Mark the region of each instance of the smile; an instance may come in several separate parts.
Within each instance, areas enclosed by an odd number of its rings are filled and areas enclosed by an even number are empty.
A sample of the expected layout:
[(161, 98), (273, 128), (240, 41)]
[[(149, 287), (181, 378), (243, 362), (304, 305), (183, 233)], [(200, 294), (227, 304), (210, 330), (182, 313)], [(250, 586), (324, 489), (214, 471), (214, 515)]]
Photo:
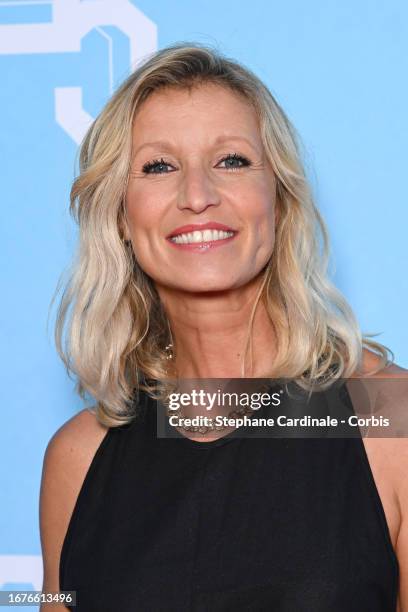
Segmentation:
[(197, 230), (190, 232), (183, 233), (169, 237), (167, 239), (173, 247), (180, 250), (191, 251), (200, 253), (204, 253), (224, 245), (235, 239), (238, 232), (210, 229), (206, 229), (204, 230)]
[(179, 234), (170, 238), (171, 242), (178, 244), (193, 244), (211, 242), (224, 240), (234, 236), (234, 232), (224, 231), (213, 229), (207, 229), (203, 231), (196, 230), (192, 232)]

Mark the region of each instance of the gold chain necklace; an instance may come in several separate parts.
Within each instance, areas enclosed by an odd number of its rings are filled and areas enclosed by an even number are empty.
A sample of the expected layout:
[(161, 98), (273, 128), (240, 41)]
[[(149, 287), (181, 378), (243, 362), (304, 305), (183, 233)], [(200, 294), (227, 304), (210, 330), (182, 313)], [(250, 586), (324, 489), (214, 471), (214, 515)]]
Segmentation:
[[(182, 425), (176, 426), (180, 429), (204, 435), (210, 431), (222, 431), (230, 426), (223, 424), (215, 424), (214, 421), (207, 425)], [(248, 407), (241, 407), (243, 408), (236, 409), (229, 412), (226, 417), (227, 419), (231, 418), (242, 417), (253, 413), (252, 409)], [(169, 343), (165, 348), (165, 356), (166, 360), (170, 361), (174, 358), (173, 349), (173, 344)], [(179, 418), (184, 418), (183, 412), (179, 409), (175, 409), (169, 410), (167, 407), (167, 416), (176, 416)]]

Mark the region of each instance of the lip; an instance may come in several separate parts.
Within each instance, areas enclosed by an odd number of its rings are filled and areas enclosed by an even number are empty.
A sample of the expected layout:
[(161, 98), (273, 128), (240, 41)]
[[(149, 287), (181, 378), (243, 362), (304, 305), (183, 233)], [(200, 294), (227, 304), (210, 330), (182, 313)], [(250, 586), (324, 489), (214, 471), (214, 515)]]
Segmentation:
[(169, 239), (178, 235), (195, 231), (202, 231), (206, 229), (213, 229), (237, 233), (235, 229), (220, 223), (216, 222), (208, 222), (201, 224), (190, 224), (178, 227), (171, 232), (166, 238)]
[[(238, 231), (230, 227), (220, 223), (214, 222), (209, 222), (202, 224), (195, 224), (185, 225), (175, 229), (173, 232), (166, 237), (167, 241), (175, 248), (180, 250), (191, 251), (200, 253), (204, 253), (215, 248), (217, 248), (235, 239), (238, 233)], [(231, 232), (233, 232), (233, 235), (227, 238), (219, 240), (209, 241), (199, 243), (179, 244), (172, 241), (171, 238), (180, 234), (185, 233), (192, 232), (196, 230), (201, 231), (208, 229), (213, 229)]]

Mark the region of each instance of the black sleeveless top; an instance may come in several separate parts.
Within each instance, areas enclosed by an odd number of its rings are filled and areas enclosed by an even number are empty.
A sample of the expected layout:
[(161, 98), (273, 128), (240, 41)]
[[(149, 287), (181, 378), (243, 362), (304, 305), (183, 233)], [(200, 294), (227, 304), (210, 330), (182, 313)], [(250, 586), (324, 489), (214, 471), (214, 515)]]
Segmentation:
[(196, 442), (180, 434), (177, 439), (157, 438), (156, 402), (140, 391), (139, 416), (128, 425), (109, 429), (92, 460), (75, 505), (62, 548), (60, 563), (60, 590), (77, 591), (77, 606), (70, 609), (82, 612), (396, 612), (399, 569), (383, 509), (360, 434), (354, 438), (244, 438), (232, 434), (206, 442)]

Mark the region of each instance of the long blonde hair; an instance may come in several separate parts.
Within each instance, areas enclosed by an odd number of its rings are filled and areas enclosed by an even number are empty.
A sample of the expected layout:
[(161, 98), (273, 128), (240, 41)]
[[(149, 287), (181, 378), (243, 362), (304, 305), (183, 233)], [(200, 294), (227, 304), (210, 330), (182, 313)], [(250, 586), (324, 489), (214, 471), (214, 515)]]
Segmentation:
[[(256, 111), (266, 155), (276, 175), (279, 217), (273, 254), (264, 271), (263, 281), (252, 311), (244, 359), (251, 344), (251, 330), (256, 307), (262, 298), (275, 328), (278, 342), (276, 359), (271, 368), (271, 377), (293, 378), (306, 387), (324, 379), (329, 371), (337, 378), (350, 376), (361, 365), (363, 345), (374, 350), (381, 358), (379, 368), (389, 363), (387, 348), (363, 335), (352, 311), (344, 298), (328, 279), (329, 243), (325, 225), (314, 203), (301, 160), (299, 137), (285, 114), (263, 82), (248, 69), (211, 48), (193, 43), (173, 45), (154, 54), (131, 74), (118, 89), (89, 128), (80, 148), (79, 173), (71, 188), (70, 211), (79, 226), (79, 244), (58, 308), (55, 331), (57, 349), (68, 371), (77, 377), (76, 390), (83, 399), (88, 391), (95, 399), (98, 419), (107, 426), (118, 426), (133, 419), (132, 405), (140, 387), (162, 398), (168, 390), (169, 364), (164, 349), (171, 339), (169, 323), (152, 280), (143, 272), (123, 234), (126, 221), (125, 198), (130, 170), (132, 143), (132, 128), (135, 112), (152, 93), (164, 87), (190, 88), (197, 84), (209, 82), (221, 85), (244, 96)], [(61, 280), (52, 301), (61, 286)]]

